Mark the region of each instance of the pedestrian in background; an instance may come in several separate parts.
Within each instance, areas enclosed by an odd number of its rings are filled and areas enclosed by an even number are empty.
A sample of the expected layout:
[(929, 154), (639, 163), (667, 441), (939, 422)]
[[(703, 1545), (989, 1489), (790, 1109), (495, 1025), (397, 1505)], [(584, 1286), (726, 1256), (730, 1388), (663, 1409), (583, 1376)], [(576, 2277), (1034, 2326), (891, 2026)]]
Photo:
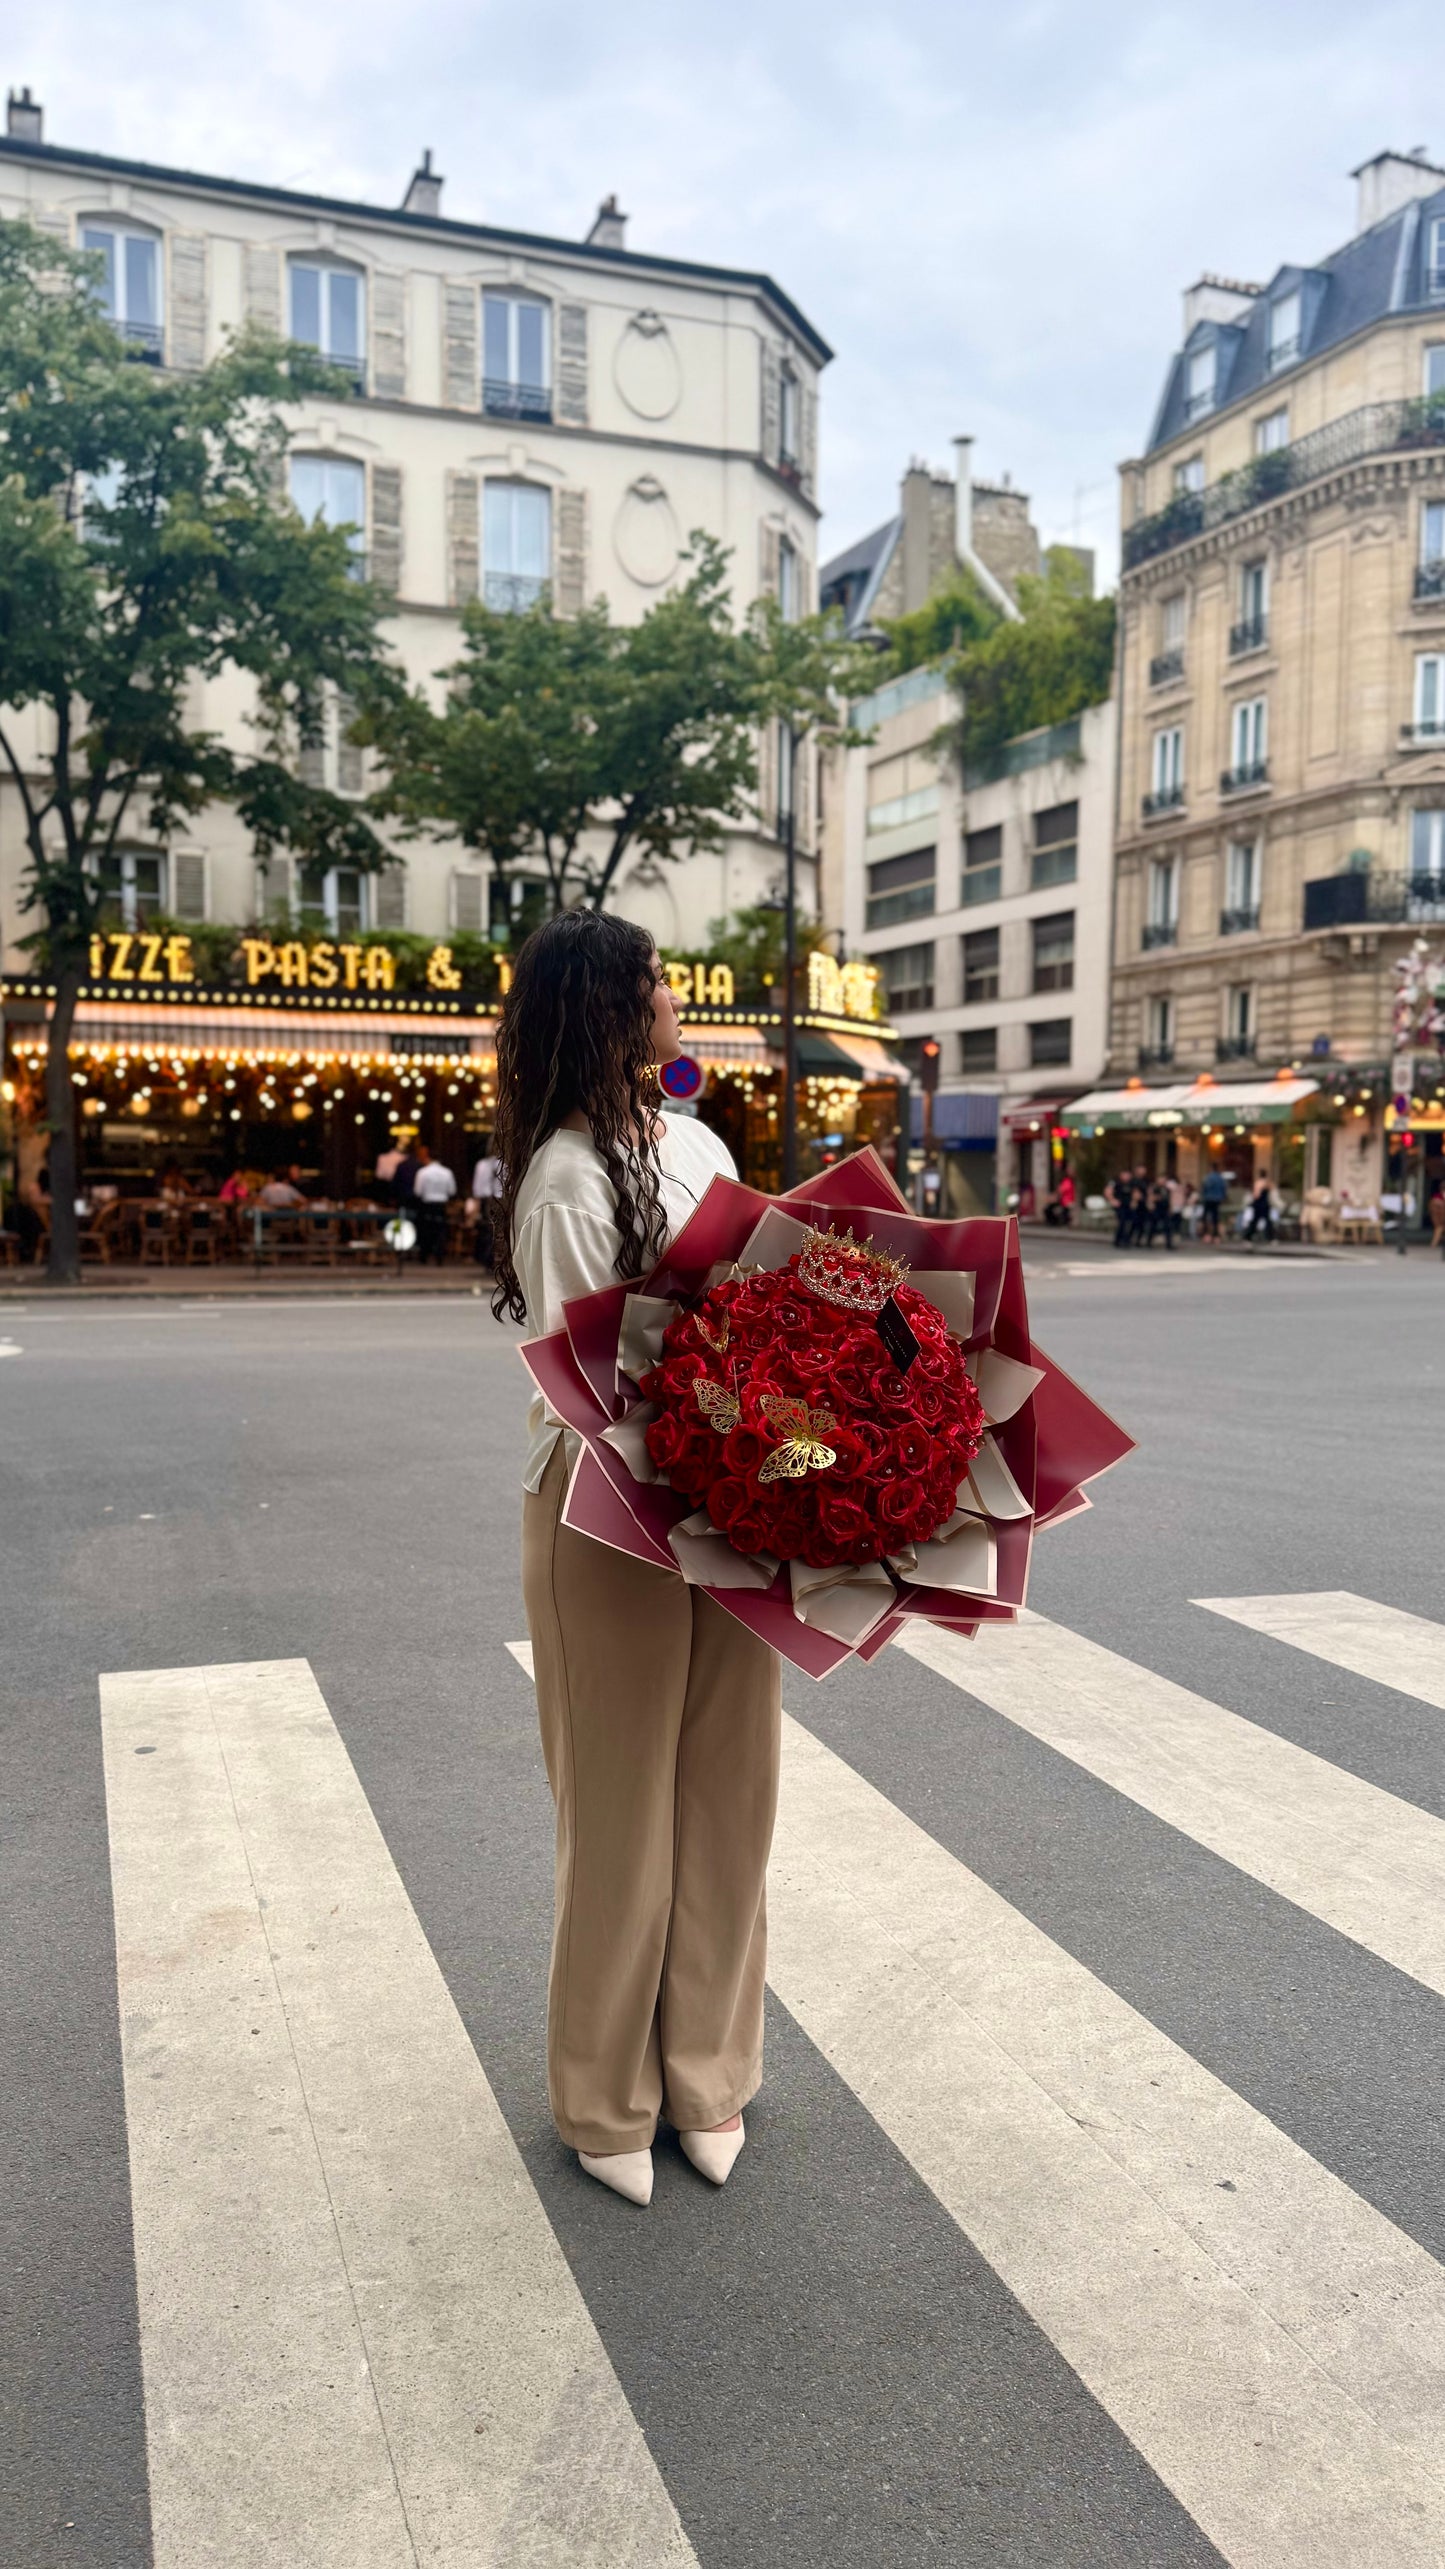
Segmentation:
[(1127, 1246), (1132, 1215), (1132, 1178), (1128, 1170), (1118, 1170), (1106, 1190), (1106, 1197), (1115, 1213), (1115, 1230), (1114, 1245), (1117, 1250)]
[(1256, 1185), (1243, 1226), (1243, 1237), (1256, 1241), (1262, 1231), (1266, 1240), (1273, 1242), (1276, 1234), (1272, 1189), (1268, 1178), (1261, 1178)]
[(1148, 1224), (1146, 1245), (1152, 1248), (1156, 1238), (1162, 1237), (1167, 1250), (1172, 1252), (1175, 1245), (1173, 1231), (1173, 1208), (1167, 1179), (1161, 1178), (1155, 1181), (1148, 1194)]
[(472, 1251), (477, 1264), (490, 1269), (494, 1265), (493, 1239), (496, 1208), (503, 1192), (503, 1175), (501, 1163), (491, 1146), (489, 1138), (487, 1150), (476, 1162), (471, 1180), (471, 1195), (477, 1207)]
[(420, 1163), (418, 1147), (415, 1142), (408, 1141), (392, 1167), (391, 1190), (393, 1199), (399, 1211), (405, 1212), (412, 1209), (416, 1178)]
[(457, 1195), (456, 1179), (451, 1169), (433, 1158), (427, 1145), (419, 1142), (416, 1154), (417, 1162), (412, 1191), (418, 1234), (418, 1263), (445, 1263), (447, 1244), (447, 1204)]
[(1226, 1198), (1227, 1186), (1223, 1171), (1211, 1165), (1207, 1170), (1199, 1188), (1201, 1215), (1199, 1236), (1218, 1243), (1220, 1235), (1220, 1214)]

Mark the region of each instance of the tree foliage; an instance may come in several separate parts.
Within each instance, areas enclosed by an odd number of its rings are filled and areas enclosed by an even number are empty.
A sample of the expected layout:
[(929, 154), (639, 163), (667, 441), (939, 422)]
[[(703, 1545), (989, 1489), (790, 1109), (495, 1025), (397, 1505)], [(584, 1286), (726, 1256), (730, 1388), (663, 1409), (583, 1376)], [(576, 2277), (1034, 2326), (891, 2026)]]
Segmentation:
[(882, 624), (888, 642), (887, 673), (891, 678), (917, 667), (948, 660), (965, 647), (982, 642), (1003, 622), (1002, 614), (967, 567), (959, 564), (916, 610)]
[(545, 595), (522, 613), (496, 613), (477, 603), (465, 610), (463, 658), (441, 673), (444, 696), (439, 707), (420, 689), (384, 703), (363, 732), (382, 748), (390, 779), (378, 807), (409, 830), (453, 836), (486, 855), (502, 877), (541, 863), (554, 910), (580, 900), (603, 905), (631, 851), (665, 862), (722, 845), (725, 830), (754, 816), (759, 725), (773, 717), (815, 730), (844, 723), (839, 692), (854, 680), (856, 657), (831, 619), (785, 622), (772, 599), (757, 602), (740, 630), (731, 611), (725, 552), (705, 533), (692, 535), (681, 581), (634, 625), (614, 625), (605, 599), (564, 620)]
[[(785, 969), (785, 917), (781, 901), (746, 906), (708, 924), (706, 947), (677, 956), (681, 962), (727, 965), (733, 971), (738, 1005), (765, 1007), (776, 1003)], [(801, 916), (797, 924), (797, 952), (802, 957), (826, 945), (828, 935), (819, 921)]]
[[(178, 376), (135, 362), (94, 304), (95, 261), (75, 257), (24, 224), (0, 223), (0, 754), (19, 800), (27, 857), (22, 896), (58, 991), (50, 1025), (46, 1108), (51, 1135), (53, 1279), (77, 1274), (69, 1036), (91, 936), (106, 903), (105, 862), (138, 824), (165, 840), (210, 801), (230, 801), (250, 829), (259, 859), (283, 843), (311, 863), (380, 866), (388, 851), (357, 804), (299, 781), (294, 753), (319, 738), (333, 691), (362, 705), (390, 684), (377, 626), (386, 604), (357, 577), (346, 530), (304, 524), (282, 495), (287, 406), (304, 393), (339, 394), (346, 381), (310, 353), (252, 335), (239, 337), (201, 374)], [(194, 683), (238, 671), (250, 687), (250, 744), (235, 748), (192, 719)]]
[(949, 672), (961, 709), (940, 739), (964, 765), (982, 762), (1022, 733), (1060, 722), (1109, 697), (1113, 682), (1116, 611), (1114, 598), (1090, 596), (1084, 571), (1076, 558), (1060, 551), (1050, 556), (1043, 577), (1019, 580), (1019, 621), (999, 621), (991, 631), (956, 650)]

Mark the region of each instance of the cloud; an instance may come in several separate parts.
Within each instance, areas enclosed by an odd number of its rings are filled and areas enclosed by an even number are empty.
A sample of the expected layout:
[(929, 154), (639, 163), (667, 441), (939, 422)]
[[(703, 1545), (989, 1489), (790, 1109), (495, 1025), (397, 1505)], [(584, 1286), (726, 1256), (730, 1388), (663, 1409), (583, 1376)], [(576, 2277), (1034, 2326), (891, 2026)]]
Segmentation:
[(1352, 228), (1348, 168), (1382, 148), (1434, 141), (1418, 127), (1443, 57), (1438, 11), (1408, 0), (1361, 12), (1353, 1), (1145, 0), (1023, 0), (1009, 11), (967, 0), (917, 0), (905, 19), (852, 0), (742, 0), (683, 12), (658, 0), (536, 0), (527, 10), (452, 0), (399, 12), (393, 0), (237, 0), (222, 14), (176, 0), (134, 0), (120, 16), (96, 0), (54, 0), (6, 69), (44, 99), (49, 137), (108, 152), (377, 201), (397, 202), (423, 144), (446, 174), (448, 211), (579, 238), (602, 194), (617, 189), (638, 247), (771, 271), (839, 352), (823, 389), (824, 549), (837, 549), (892, 511), (899, 473), (915, 452), (946, 463), (950, 436), (972, 430), (981, 472), (1012, 471), (1048, 535), (1077, 533), (1113, 560), (1117, 461), (1139, 449), (1179, 327), (1178, 291), (1204, 268), (1255, 277), (1336, 246)]

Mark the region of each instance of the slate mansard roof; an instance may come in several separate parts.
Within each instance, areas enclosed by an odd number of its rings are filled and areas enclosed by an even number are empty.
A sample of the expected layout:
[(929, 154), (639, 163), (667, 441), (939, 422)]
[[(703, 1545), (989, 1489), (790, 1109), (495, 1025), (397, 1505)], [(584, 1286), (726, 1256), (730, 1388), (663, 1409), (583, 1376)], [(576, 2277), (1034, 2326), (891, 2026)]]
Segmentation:
[(866, 627), (884, 574), (902, 532), (902, 517), (897, 515), (821, 566), (818, 577), (820, 606), (841, 608), (850, 637)]
[(260, 182), (230, 179), (0, 134), (0, 159), (32, 166), (146, 183), (259, 207), (347, 220), (468, 246), (543, 254), (644, 276), (648, 273), (753, 292), (772, 305), (821, 368), (829, 363), (834, 351), (789, 296), (765, 273), (498, 228), (494, 226), (297, 191)]
[[(1445, 183), (1433, 194), (1405, 204), (1312, 267), (1284, 265), (1236, 321), (1198, 321), (1172, 363), (1145, 452), (1154, 452), (1239, 401), (1286, 387), (1297, 368), (1377, 322), (1398, 314), (1439, 312), (1445, 324), (1445, 232), (1436, 255), (1436, 224), (1445, 222)], [(1296, 289), (1301, 299), (1299, 351), (1288, 361), (1271, 367), (1269, 356), (1270, 307)], [(1186, 403), (1189, 358), (1212, 345), (1217, 353), (1214, 397), (1206, 410), (1191, 412)]]

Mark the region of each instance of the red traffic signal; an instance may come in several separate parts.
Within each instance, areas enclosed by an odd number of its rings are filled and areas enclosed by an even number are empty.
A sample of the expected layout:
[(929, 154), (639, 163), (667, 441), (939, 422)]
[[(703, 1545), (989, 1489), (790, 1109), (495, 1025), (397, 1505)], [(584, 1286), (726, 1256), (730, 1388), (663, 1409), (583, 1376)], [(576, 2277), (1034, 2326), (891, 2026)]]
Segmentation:
[(938, 1039), (926, 1038), (920, 1046), (919, 1075), (921, 1089), (926, 1095), (937, 1092), (941, 1047)]

